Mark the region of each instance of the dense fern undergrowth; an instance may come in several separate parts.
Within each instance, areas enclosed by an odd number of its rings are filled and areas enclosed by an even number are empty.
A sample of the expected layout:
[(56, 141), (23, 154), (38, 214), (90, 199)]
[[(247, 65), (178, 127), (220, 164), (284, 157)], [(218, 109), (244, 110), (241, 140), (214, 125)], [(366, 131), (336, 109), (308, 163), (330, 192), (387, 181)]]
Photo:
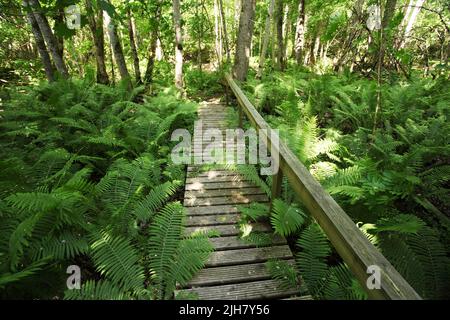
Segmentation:
[[(185, 212), (179, 200), (179, 192), (184, 180), (185, 168), (170, 162), (169, 155), (171, 150), (170, 135), (174, 128), (190, 128), (195, 118), (196, 104), (177, 99), (174, 90), (167, 89), (139, 104), (132, 102), (143, 89), (138, 88), (129, 93), (125, 86), (110, 87), (97, 84), (89, 79), (57, 82), (10, 90), (3, 102), (0, 126), (0, 297), (6, 299), (16, 298), (71, 299), (172, 299), (177, 285), (183, 285), (203, 266), (212, 248), (206, 236), (201, 234), (186, 238), (182, 237)], [(82, 281), (81, 290), (66, 290), (67, 268), (71, 265), (80, 266)]]
[[(273, 128), (278, 128), (283, 139), (313, 175), (347, 212), (368, 238), (390, 261), (424, 299), (449, 298), (450, 268), (449, 250), (450, 246), (449, 191), (450, 167), (449, 123), (450, 83), (444, 78), (433, 80), (415, 78), (407, 82), (395, 81), (382, 86), (382, 111), (374, 131), (374, 116), (377, 88), (375, 81), (351, 75), (319, 75), (295, 69), (282, 73), (275, 72), (259, 81), (251, 77), (243, 86), (249, 98)], [(312, 296), (321, 299), (366, 299), (366, 295), (332, 247), (320, 228), (309, 216), (285, 179), (282, 199), (274, 199), (272, 213), (266, 205), (254, 204), (243, 208), (243, 224), (262, 219), (270, 220), (275, 233), (290, 238), (297, 255), (296, 267), (281, 261), (271, 261), (268, 266), (273, 276), (287, 286), (298, 286), (302, 278)], [(238, 169), (270, 194), (271, 178), (262, 179), (255, 168), (245, 166)], [(246, 238), (260, 245), (267, 245), (273, 236), (252, 232)]]

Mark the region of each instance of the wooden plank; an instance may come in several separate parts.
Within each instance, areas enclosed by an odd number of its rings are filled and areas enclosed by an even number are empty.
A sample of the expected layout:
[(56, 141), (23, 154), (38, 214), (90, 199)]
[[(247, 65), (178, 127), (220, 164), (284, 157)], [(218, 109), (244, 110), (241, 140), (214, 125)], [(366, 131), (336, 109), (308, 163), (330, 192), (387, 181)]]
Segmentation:
[(200, 300), (244, 300), (267, 299), (287, 298), (291, 296), (300, 294), (306, 291), (304, 287), (297, 289), (293, 289), (283, 290), (279, 288), (279, 283), (275, 280), (263, 280), (251, 282), (205, 287), (203, 287), (181, 290), (187, 292), (195, 292)]
[[(241, 231), (239, 226), (235, 224), (231, 224), (229, 225), (224, 225), (202, 226), (198, 226), (186, 227), (184, 231), (184, 236), (189, 236), (195, 233), (202, 232), (208, 232), (213, 231), (217, 232), (221, 236), (235, 236), (239, 235)], [(259, 223), (252, 224), (252, 231), (257, 231), (266, 232), (271, 231), (271, 227), (266, 224)]]
[(205, 216), (193, 215), (187, 216), (186, 221), (186, 225), (187, 227), (196, 226), (202, 226), (219, 225), (234, 224), (238, 222), (240, 218), (240, 214), (220, 214), (218, 215), (209, 215)]
[[(225, 237), (210, 238), (210, 242), (211, 242), (215, 250), (230, 250), (234, 249), (253, 248), (257, 246), (250, 241), (246, 241), (242, 239), (238, 236), (223, 236)], [(282, 245), (287, 243), (286, 239), (282, 237), (278, 236), (274, 236), (272, 240), (272, 245)]]
[(266, 194), (260, 194), (242, 195), (236, 194), (232, 196), (228, 196), (209, 198), (185, 198), (184, 203), (184, 207), (203, 206), (210, 206), (230, 204), (249, 204), (253, 202), (266, 202), (269, 200)]
[(217, 205), (217, 206), (195, 207), (187, 207), (186, 210), (188, 215), (209, 215), (214, 214), (239, 213), (239, 211), (235, 205)]
[(232, 250), (216, 251), (211, 254), (206, 264), (207, 267), (221, 266), (242, 264), (251, 263), (264, 262), (270, 259), (287, 259), (292, 258), (292, 253), (288, 245), (282, 245), (280, 246), (276, 246), (257, 248), (252, 248)]
[(185, 191), (205, 190), (226, 189), (233, 189), (243, 187), (241, 188), (250, 187), (254, 187), (254, 186), (251, 182), (247, 181), (235, 181), (231, 182), (213, 182), (201, 183), (199, 182), (186, 184)]
[[(256, 264), (251, 264), (206, 268), (198, 272), (193, 279), (189, 282), (188, 286), (193, 286), (197, 287), (204, 286), (218, 285), (234, 283), (242, 283), (251, 281), (271, 279), (271, 277), (264, 263), (254, 263)], [(286, 262), (293, 266), (296, 261), (293, 260), (289, 260)]]
[[(264, 129), (271, 133), (271, 127), (267, 124), (229, 74), (226, 74), (225, 78), (236, 97), (241, 107), (254, 127), (267, 137), (268, 143), (272, 150), (272, 154), (278, 154), (280, 158), (280, 167), (304, 205), (321, 226), (328, 238), (342, 258), (347, 264), (358, 281), (367, 292), (370, 298), (377, 299), (422, 299), (419, 295), (382, 254), (369, 241), (351, 219), (327, 192), (321, 186), (287, 146), (281, 141), (277, 144), (272, 142), (274, 137), (279, 138), (275, 133), (265, 134)], [(367, 273), (368, 268), (374, 265), (379, 266), (381, 270), (381, 289), (371, 290), (367, 288), (366, 281), (371, 274)]]
[(215, 197), (230, 196), (234, 197), (252, 195), (265, 195), (264, 191), (257, 187), (253, 187), (249, 188), (242, 188), (226, 189), (208, 190), (186, 191), (185, 194), (185, 199), (200, 198), (210, 198)]
[(209, 177), (228, 176), (232, 176), (236, 175), (236, 172), (232, 171), (224, 170), (217, 170), (199, 171), (195, 171), (191, 169), (187, 171), (187, 177)]
[(205, 177), (187, 178), (186, 181), (187, 184), (192, 183), (199, 183), (218, 182), (232, 182), (247, 181), (249, 180), (240, 175), (230, 175), (232, 176), (227, 176), (211, 178)]

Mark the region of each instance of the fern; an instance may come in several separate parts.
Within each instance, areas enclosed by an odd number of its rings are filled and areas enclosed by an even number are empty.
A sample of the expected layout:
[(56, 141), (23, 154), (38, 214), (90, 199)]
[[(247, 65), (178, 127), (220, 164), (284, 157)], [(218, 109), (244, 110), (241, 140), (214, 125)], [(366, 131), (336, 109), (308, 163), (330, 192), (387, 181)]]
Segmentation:
[(92, 252), (92, 257), (97, 270), (104, 276), (120, 287), (124, 291), (130, 291), (140, 293), (144, 287), (144, 268), (140, 265), (138, 252), (133, 247), (128, 240), (118, 236), (113, 236), (104, 231), (94, 235), (95, 241), (91, 244)]
[(276, 233), (280, 234), (282, 236), (287, 236), (295, 233), (305, 221), (305, 214), (301, 211), (299, 207), (294, 204), (288, 205), (283, 201), (279, 199), (275, 199), (272, 203), (273, 207), (271, 217), (271, 223)]
[(151, 272), (152, 280), (156, 283), (158, 290), (160, 299), (166, 296), (166, 286), (171, 285), (169, 282), (170, 274), (181, 239), (182, 229), (182, 222), (184, 215), (184, 210), (180, 203), (171, 203), (162, 208), (161, 213), (154, 217), (154, 222), (149, 231), (149, 257), (150, 255), (149, 267)]
[(95, 281), (89, 280), (82, 283), (80, 290), (66, 290), (64, 294), (64, 299), (67, 300), (123, 300), (131, 298), (126, 294), (115, 284), (107, 280)]
[(273, 279), (277, 280), (281, 289), (286, 290), (292, 289), (296, 289), (300, 290), (299, 286), (300, 284), (300, 280), (298, 274), (293, 265), (285, 261), (279, 260), (270, 260), (265, 263), (265, 266)]

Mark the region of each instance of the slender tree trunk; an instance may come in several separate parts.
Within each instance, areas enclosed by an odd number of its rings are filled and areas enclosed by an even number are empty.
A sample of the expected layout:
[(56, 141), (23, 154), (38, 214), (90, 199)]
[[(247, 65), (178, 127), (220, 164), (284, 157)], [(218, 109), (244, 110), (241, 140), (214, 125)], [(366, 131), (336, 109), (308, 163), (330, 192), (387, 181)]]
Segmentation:
[(377, 102), (375, 110), (374, 117), (373, 133), (375, 133), (378, 125), (378, 121), (379, 113), (381, 113), (382, 107), (382, 94), (381, 90), (382, 78), (381, 74), (383, 69), (384, 59), (385, 54), (386, 42), (390, 40), (390, 37), (387, 37), (385, 31), (393, 17), (395, 13), (396, 6), (397, 0), (387, 0), (386, 5), (383, 16), (380, 33), (379, 34), (379, 47), (377, 67)]
[(122, 48), (115, 24), (111, 17), (109, 15), (107, 11), (104, 11), (104, 18), (105, 26), (107, 29), (110, 42), (116, 63), (122, 80), (130, 82), (130, 75), (128, 71)]
[(60, 49), (57, 41), (49, 25), (47, 18), (43, 15), (42, 10), (40, 4), (38, 0), (28, 0), (28, 3), (32, 9), (33, 14), (49, 50), (55, 64), (57, 70), (64, 78), (68, 78), (69, 74), (65, 63), (60, 53)]
[(161, 7), (161, 3), (158, 1), (156, 4), (154, 15), (154, 24), (151, 32), (150, 45), (148, 55), (148, 59), (147, 66), (144, 79), (145, 83), (150, 84), (153, 79), (153, 71), (156, 57), (156, 53), (158, 41), (159, 24)]
[(284, 5), (283, 0), (276, 0), (276, 5), (275, 16), (277, 35), (277, 68), (282, 71), (283, 71), (285, 67), (284, 60), (284, 52), (283, 29), (283, 18), (284, 14), (283, 13)]
[(88, 17), (89, 27), (92, 33), (95, 50), (95, 54), (97, 70), (97, 82), (103, 84), (109, 84), (109, 79), (106, 67), (105, 58), (104, 38), (103, 25), (103, 15), (102, 11), (97, 8), (93, 8), (91, 0), (86, 0), (86, 5), (88, 13), (87, 15)]
[(223, 4), (223, 0), (218, 0), (220, 15), (221, 24), (222, 30), (222, 34), (225, 52), (226, 52), (227, 62), (230, 61), (231, 57), (230, 56), (230, 50), (229, 46), (227, 29), (226, 20)]
[(214, 18), (215, 26), (214, 24), (215, 30), (215, 49), (218, 60), (218, 65), (221, 66), (222, 64), (223, 58), (222, 53), (223, 55), (222, 36), (221, 31), (222, 31), (220, 19), (220, 11), (219, 7), (218, 0), (214, 0)]
[(110, 42), (109, 46), (110, 56), (111, 69), (112, 81), (113, 86), (115, 83), (116, 76), (115, 78), (114, 60), (113, 48)]
[[(65, 24), (65, 17), (64, 10), (60, 8), (61, 9), (58, 9), (54, 17), (55, 25), (56, 26)], [(58, 50), (60, 55), (64, 58), (64, 40), (63, 36), (61, 36), (55, 33), (55, 37), (58, 44)]]
[(290, 8), (289, 4), (286, 4), (285, 9), (284, 19), (283, 28), (284, 46), (283, 44), (284, 52), (283, 50), (285, 64), (286, 63), (287, 63), (288, 52), (289, 36), (291, 27), (290, 18)]
[(305, 9), (306, 1), (304, 0), (300, 0), (299, 6), (298, 9), (298, 16), (296, 24), (296, 28), (295, 37), (294, 47), (295, 57), (298, 65), (301, 65), (303, 62), (303, 55), (305, 40), (306, 29), (305, 16)]
[(409, 39), (408, 38), (415, 23), (422, 7), (425, 1), (426, 0), (417, 0), (415, 4), (411, 14), (408, 20), (408, 22), (405, 29), (401, 44), (400, 43), (400, 48), (403, 48), (406, 43), (407, 43)]
[(23, 1), (23, 5), (25, 8), (28, 21), (31, 26), (31, 28), (41, 60), (43, 64), (46, 76), (49, 82), (55, 81), (54, 76), (55, 70), (52, 64), (51, 59), (46, 47), (45, 42), (35, 18), (33, 14), (28, 7), (27, 1)]
[(271, 21), (273, 14), (275, 2), (275, 0), (270, 0), (270, 2), (269, 6), (265, 23), (264, 33), (262, 46), (260, 54), (259, 63), (258, 69), (256, 77), (259, 79), (261, 79), (263, 73), (267, 51), (269, 43), (271, 31)]
[(179, 89), (183, 89), (183, 42), (181, 22), (181, 9), (180, 0), (173, 0), (173, 20), (175, 32), (175, 86)]
[(128, 9), (128, 32), (130, 44), (132, 59), (133, 57), (133, 63), (136, 83), (139, 84), (143, 81), (141, 79), (140, 66), (139, 58), (138, 54), (135, 39), (135, 29), (130, 9)]
[(256, 0), (242, 0), (242, 8), (239, 21), (239, 29), (237, 38), (236, 47), (235, 61), (233, 70), (234, 76), (238, 81), (245, 81), (247, 76), (249, 65), (250, 54), (254, 24), (255, 9), (256, 5)]

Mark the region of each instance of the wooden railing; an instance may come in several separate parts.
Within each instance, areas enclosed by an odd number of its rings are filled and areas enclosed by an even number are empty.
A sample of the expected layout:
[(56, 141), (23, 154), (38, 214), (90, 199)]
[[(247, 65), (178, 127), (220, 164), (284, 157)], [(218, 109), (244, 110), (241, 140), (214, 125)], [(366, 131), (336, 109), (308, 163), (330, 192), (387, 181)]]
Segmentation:
[[(269, 149), (279, 154), (279, 172), (273, 177), (272, 194), (272, 200), (280, 196), (282, 177), (286, 176), (291, 186), (298, 196), (302, 203), (319, 224), (336, 250), (365, 290), (366, 290), (370, 299), (422, 299), (409, 284), (382, 254), (369, 241), (356, 225), (335, 201), (322, 187), (293, 153), (282, 141), (272, 144), (271, 134), (267, 134), (271, 129), (229, 74), (225, 74), (226, 83), (233, 93), (239, 103), (239, 122), (242, 127), (243, 114), (245, 114), (255, 129), (266, 135)], [(369, 289), (366, 283), (370, 275), (367, 270), (371, 266), (377, 266), (381, 273), (380, 289)]]

